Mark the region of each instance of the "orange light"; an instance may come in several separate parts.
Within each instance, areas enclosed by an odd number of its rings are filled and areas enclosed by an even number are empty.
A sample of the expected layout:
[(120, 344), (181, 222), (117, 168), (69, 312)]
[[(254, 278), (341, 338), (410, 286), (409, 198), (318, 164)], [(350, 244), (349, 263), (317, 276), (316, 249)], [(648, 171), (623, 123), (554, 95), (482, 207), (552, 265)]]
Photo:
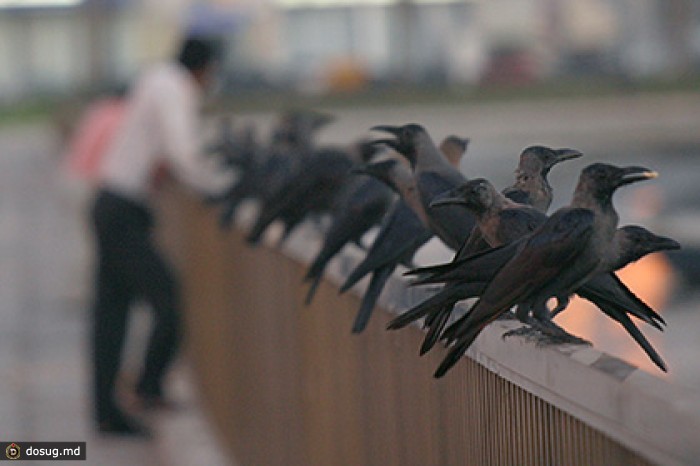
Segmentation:
[[(621, 358), (650, 372), (659, 375), (663, 374), (648, 358), (622, 327), (603, 314), (591, 303), (575, 296), (567, 309), (556, 318), (557, 323), (573, 334), (591, 341), (597, 349)], [(661, 315), (671, 290), (673, 278), (671, 266), (664, 254), (651, 254), (617, 272), (621, 280), (640, 298)], [(663, 340), (660, 332), (635, 318), (632, 319), (659, 353), (663, 356)]]

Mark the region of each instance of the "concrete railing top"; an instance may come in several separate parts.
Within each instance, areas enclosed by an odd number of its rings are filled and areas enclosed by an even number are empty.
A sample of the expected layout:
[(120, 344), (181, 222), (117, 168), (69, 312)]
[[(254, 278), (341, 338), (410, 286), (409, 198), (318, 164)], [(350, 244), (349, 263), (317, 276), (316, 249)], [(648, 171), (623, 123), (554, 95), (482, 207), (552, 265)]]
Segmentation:
[[(498, 375), (570, 414), (641, 455), (661, 464), (688, 464), (697, 462), (700, 457), (700, 392), (680, 387), (644, 371), (618, 358), (602, 352), (591, 346), (577, 345), (555, 345), (541, 346), (524, 338), (502, 339), (502, 333), (522, 325), (513, 321), (496, 321), (487, 327), (466, 354)], [(408, 281), (398, 271), (388, 282), (379, 302), (382, 307), (400, 313), (417, 303), (435, 291), (408, 287)], [(320, 248), (321, 235), (317, 227), (307, 222), (299, 227), (281, 247), (284, 253), (303, 263), (309, 263)], [(359, 249), (347, 247), (327, 268), (325, 275), (331, 282), (340, 283), (363, 256)], [(452, 256), (437, 240), (428, 244), (421, 254), (435, 263)], [(245, 228), (252, 213), (250, 209), (243, 209), (239, 216), (241, 226)], [(363, 291), (365, 280), (355, 287), (356, 292)]]

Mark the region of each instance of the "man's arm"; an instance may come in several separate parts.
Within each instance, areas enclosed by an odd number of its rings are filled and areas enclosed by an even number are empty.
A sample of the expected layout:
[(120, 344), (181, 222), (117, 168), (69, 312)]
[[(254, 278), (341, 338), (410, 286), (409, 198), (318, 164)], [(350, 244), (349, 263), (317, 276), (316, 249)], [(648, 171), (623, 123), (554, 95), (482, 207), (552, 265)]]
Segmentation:
[(216, 165), (216, 160), (212, 158), (204, 158), (202, 152), (200, 119), (196, 96), (177, 86), (164, 86), (159, 89), (160, 100), (157, 104), (166, 154), (176, 177), (194, 189), (202, 193), (211, 195), (220, 193), (231, 186), (233, 175), (229, 170), (224, 171)]

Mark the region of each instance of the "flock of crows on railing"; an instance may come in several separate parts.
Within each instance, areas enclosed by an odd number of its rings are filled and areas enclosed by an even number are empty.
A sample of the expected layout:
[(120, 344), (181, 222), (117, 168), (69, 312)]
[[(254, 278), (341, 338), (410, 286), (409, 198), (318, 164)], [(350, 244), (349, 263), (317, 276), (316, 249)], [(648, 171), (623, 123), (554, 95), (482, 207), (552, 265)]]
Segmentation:
[[(657, 173), (639, 166), (618, 167), (607, 163), (594, 163), (583, 168), (569, 205), (547, 215), (553, 192), (546, 178), (555, 164), (583, 156), (577, 150), (530, 146), (520, 154), (513, 184), (499, 192), (487, 179), (468, 179), (457, 169), (469, 140), (450, 135), (437, 146), (423, 127), (416, 124), (372, 127), (390, 137), (358, 142), (348, 148), (320, 147), (313, 142), (315, 132), (333, 119), (318, 112), (294, 111), (282, 115), (267, 146), (259, 145), (252, 130), (237, 135), (226, 120), (220, 141), (210, 151), (220, 154), (225, 164), (238, 172), (237, 180), (230, 190), (213, 201), (221, 207), (221, 227), (229, 227), (242, 200), (257, 199), (261, 207), (246, 240), (255, 245), (274, 221), (284, 226), (282, 242), (303, 219), (330, 216), (322, 246), (304, 279), (311, 284), (305, 302), (310, 303), (328, 262), (350, 242), (366, 250), (366, 255), (347, 278), (340, 291), (346, 291), (367, 275), (372, 275), (351, 331), (363, 331), (386, 281), (399, 264), (412, 269), (405, 274), (414, 277), (412, 284), (444, 284), (440, 291), (392, 320), (388, 329), (399, 329), (421, 319), (427, 331), (421, 355), (443, 340), (451, 349), (434, 375), (440, 378), (460, 359), (485, 326), (496, 319), (513, 316), (528, 325), (508, 334), (543, 335), (552, 341), (583, 342), (554, 323), (551, 319), (566, 308), (573, 293), (595, 304), (603, 313), (621, 325), (663, 372), (667, 366), (632, 320), (631, 316), (663, 331), (664, 319), (626, 287), (614, 272), (652, 252), (681, 248), (675, 240), (655, 235), (641, 226), (618, 227), (619, 218), (611, 200), (615, 191), (622, 186), (656, 177)], [(434, 234), (457, 253), (450, 263), (414, 269), (412, 257)], [(466, 313), (457, 317), (453, 311), (456, 303), (469, 298), (478, 298)], [(366, 232), (378, 225), (379, 233), (367, 248), (361, 243)], [(551, 311), (547, 303), (554, 297), (557, 305)]]

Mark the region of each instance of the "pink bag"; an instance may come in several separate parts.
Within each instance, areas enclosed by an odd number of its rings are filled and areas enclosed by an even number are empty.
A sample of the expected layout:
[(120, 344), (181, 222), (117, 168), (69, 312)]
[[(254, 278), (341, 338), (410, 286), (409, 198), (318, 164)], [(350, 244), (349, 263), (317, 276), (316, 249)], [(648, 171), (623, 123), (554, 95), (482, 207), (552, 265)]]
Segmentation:
[(68, 171), (82, 179), (93, 184), (97, 181), (101, 161), (104, 154), (116, 133), (124, 115), (126, 107), (126, 100), (122, 98), (109, 97), (98, 100), (90, 105), (81, 119), (69, 142), (65, 160)]

